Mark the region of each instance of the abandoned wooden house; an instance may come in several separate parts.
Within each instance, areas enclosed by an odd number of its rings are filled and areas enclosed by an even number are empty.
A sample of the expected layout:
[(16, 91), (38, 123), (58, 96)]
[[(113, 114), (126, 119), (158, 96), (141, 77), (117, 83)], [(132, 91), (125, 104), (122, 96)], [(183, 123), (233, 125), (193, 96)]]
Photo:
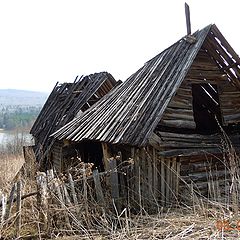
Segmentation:
[[(146, 203), (157, 202), (162, 205), (183, 199), (185, 190), (190, 186), (200, 194), (207, 197), (221, 197), (229, 186), (229, 167), (226, 158), (227, 150), (223, 142), (223, 133), (226, 132), (237, 152), (240, 146), (239, 134), (240, 130), (240, 60), (238, 56), (215, 25), (209, 25), (203, 29), (181, 39), (150, 60), (141, 68), (120, 85), (115, 88), (105, 97), (101, 99), (92, 107), (87, 110), (80, 116), (74, 119), (55, 132), (52, 136), (59, 141), (65, 142), (61, 149), (63, 158), (62, 162), (67, 162), (78, 153), (84, 162), (93, 162), (100, 171), (108, 171), (115, 164), (118, 176), (115, 182), (114, 198), (132, 198)], [(114, 158), (118, 163), (113, 163)], [(218, 189), (217, 193), (213, 189)]]
[(65, 83), (61, 84), (57, 83), (53, 89), (35, 122), (30, 132), (33, 136), (35, 140), (34, 152), (41, 168), (44, 169), (46, 165), (46, 160), (50, 164), (54, 162), (55, 166), (61, 161), (59, 156), (61, 156), (61, 143), (49, 137), (54, 132), (76, 117), (80, 115), (105, 95), (117, 84), (116, 80), (112, 76), (112, 75), (106, 72), (101, 72), (85, 76), (77, 77), (73, 83)]

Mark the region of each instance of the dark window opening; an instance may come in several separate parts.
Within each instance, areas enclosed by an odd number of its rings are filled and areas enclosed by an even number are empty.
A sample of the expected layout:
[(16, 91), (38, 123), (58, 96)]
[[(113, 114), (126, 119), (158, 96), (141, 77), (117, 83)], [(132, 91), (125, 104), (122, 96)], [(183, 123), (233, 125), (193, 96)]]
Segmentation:
[(81, 149), (80, 155), (83, 162), (84, 161), (86, 163), (93, 163), (94, 165), (93, 169), (94, 168), (96, 168), (100, 171), (104, 171), (103, 158), (102, 148), (101, 143), (95, 142), (91, 142), (85, 141), (87, 142), (82, 142), (81, 145), (80, 149)]
[(104, 171), (103, 159), (103, 155), (101, 143), (97, 142), (89, 141), (84, 141), (74, 146), (70, 145), (64, 149), (64, 162), (63, 160), (64, 165), (64, 169), (68, 169), (73, 166), (77, 166), (79, 164), (80, 160), (85, 163), (93, 163), (94, 165), (92, 169), (96, 169), (97, 168), (100, 172)]
[(219, 101), (219, 97), (217, 89), (217, 85), (212, 85), (208, 83), (204, 83), (202, 84), (192, 84), (193, 107), (194, 116), (194, 120), (196, 124), (196, 131), (201, 134), (212, 134), (218, 132), (219, 127), (217, 122), (216, 117), (220, 125), (222, 125), (222, 120), (220, 106)]

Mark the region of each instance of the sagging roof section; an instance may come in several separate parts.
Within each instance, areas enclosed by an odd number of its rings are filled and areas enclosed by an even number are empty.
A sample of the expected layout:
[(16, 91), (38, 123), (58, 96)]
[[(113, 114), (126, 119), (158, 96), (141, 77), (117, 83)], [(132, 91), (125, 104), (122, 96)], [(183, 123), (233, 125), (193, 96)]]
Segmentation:
[[(145, 145), (162, 117), (167, 105), (175, 94), (185, 77), (198, 52), (207, 38), (212, 44), (207, 50), (221, 69), (226, 73), (233, 82), (237, 85), (239, 84), (239, 58), (223, 37), (215, 25), (210, 25), (200, 31), (198, 31), (191, 36), (187, 36), (174, 44), (146, 63), (145, 65), (118, 87), (112, 91), (95, 105), (87, 111), (80, 117), (70, 122), (53, 134), (54, 137), (60, 139), (68, 139), (74, 141), (80, 141), (86, 139), (112, 143), (127, 144), (141, 146)], [(226, 57), (231, 58), (233, 65), (228, 63), (230, 60)], [(230, 53), (225, 50), (230, 48)], [(224, 54), (228, 56), (223, 57)]]
[(65, 83), (61, 84), (57, 83), (48, 98), (38, 117), (33, 126), (30, 132), (36, 139), (36, 153), (38, 157), (40, 151), (44, 153), (51, 145), (52, 139), (48, 138), (52, 133), (60, 128), (70, 121), (78, 114), (85, 111), (110, 91), (117, 83), (110, 73), (104, 72), (92, 74), (87, 76), (77, 77), (73, 83)]

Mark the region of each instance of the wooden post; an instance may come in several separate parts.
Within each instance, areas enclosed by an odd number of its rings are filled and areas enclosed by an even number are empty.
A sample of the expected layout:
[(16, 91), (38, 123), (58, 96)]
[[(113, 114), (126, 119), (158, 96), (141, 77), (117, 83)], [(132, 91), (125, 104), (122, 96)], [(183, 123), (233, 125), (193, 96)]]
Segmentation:
[(153, 158), (152, 160), (151, 156), (147, 156), (149, 157), (146, 157), (146, 161), (148, 166), (148, 191), (149, 195), (148, 195), (151, 200), (153, 197)]
[(65, 199), (64, 197), (65, 201), (65, 202), (67, 206), (71, 206), (72, 205), (69, 194), (66, 187), (65, 183), (62, 184), (63, 191), (62, 192), (64, 193)]
[(49, 169), (51, 170), (47, 170), (47, 179), (48, 187), (50, 191), (50, 193), (54, 191), (54, 185), (53, 187), (54, 183), (53, 184), (54, 180), (54, 176), (53, 169)]
[[(126, 190), (125, 175), (124, 175), (125, 173), (121, 171), (120, 173), (119, 171), (119, 177), (120, 187), (120, 191), (119, 195), (125, 198), (124, 199), (124, 200), (127, 199), (128, 193)], [(116, 156), (117, 162), (121, 164), (122, 162), (122, 155), (121, 151), (119, 151), (117, 157)], [(130, 184), (129, 177), (128, 175), (127, 178), (128, 182), (129, 180), (129, 184)], [(135, 148), (131, 148), (131, 152), (132, 154), (132, 149), (133, 149)], [(128, 173), (129, 176), (130, 172), (130, 170)], [(133, 156), (131, 153), (131, 157)]]
[(71, 174), (69, 172), (68, 177), (69, 181), (71, 190), (71, 194), (73, 199), (73, 202), (76, 208), (78, 206), (78, 202), (77, 195), (75, 189), (74, 182)]
[(171, 171), (170, 169), (171, 163), (170, 159), (167, 159), (166, 164), (166, 201), (167, 205), (169, 205), (170, 197), (170, 188), (171, 186), (170, 187), (171, 183), (170, 184), (171, 176)]
[(165, 185), (166, 187), (165, 175), (165, 171), (166, 167), (165, 166), (165, 162), (164, 158), (161, 158), (161, 193), (162, 205), (165, 206), (166, 196), (166, 189)]
[(195, 195), (194, 191), (193, 182), (191, 182), (190, 186), (191, 188), (192, 202), (194, 213), (195, 215), (196, 209), (195, 203), (196, 205), (195, 199)]
[(178, 165), (176, 167), (177, 171), (176, 169), (177, 173), (177, 177), (176, 188), (176, 195), (178, 200), (179, 193), (179, 189), (180, 175), (180, 171), (181, 165), (180, 161), (176, 163)]
[(42, 223), (41, 227), (44, 231), (48, 229), (48, 195), (47, 182), (47, 178), (46, 173), (42, 172), (38, 172), (37, 175), (37, 179), (38, 195), (38, 199), (40, 210), (40, 218), (42, 222)]
[(178, 177), (177, 178), (176, 163), (176, 158), (173, 158), (172, 161), (172, 168), (171, 166), (172, 171), (172, 175), (171, 186), (172, 194), (174, 198), (173, 200), (176, 200), (176, 180)]
[(142, 147), (140, 150), (140, 164), (141, 174), (139, 175), (141, 183), (141, 187), (142, 193), (141, 191), (142, 199), (142, 206), (144, 209), (146, 200), (148, 198), (149, 194), (149, 190), (147, 178), (148, 176), (148, 169), (147, 160), (144, 147), (143, 149)]
[(6, 208), (7, 198), (5, 194), (3, 192), (1, 198), (2, 205), (2, 209), (1, 222), (1, 226), (3, 227), (6, 214)]
[(138, 188), (139, 197), (139, 201), (140, 213), (142, 216), (143, 205), (142, 207), (142, 202), (141, 187), (141, 170), (139, 165), (138, 175), (139, 173), (138, 177), (139, 183), (138, 181), (138, 186), (139, 190)]
[(17, 195), (16, 210), (17, 214), (16, 221), (16, 237), (18, 238), (20, 237), (21, 221), (21, 188), (22, 184), (20, 179), (17, 183)]
[[(102, 146), (103, 158), (104, 167), (105, 171), (109, 171), (110, 167), (109, 166), (109, 161), (110, 157), (111, 157), (109, 153), (108, 146), (106, 143), (102, 143), (101, 146)], [(106, 185), (109, 186), (110, 186), (110, 180), (108, 176), (106, 178)]]
[(114, 199), (118, 199), (119, 197), (119, 188), (118, 181), (117, 164), (116, 159), (110, 159), (109, 164), (110, 170), (111, 170), (110, 174), (111, 184), (111, 188), (112, 198)]
[(8, 220), (9, 217), (11, 212), (12, 204), (13, 206), (14, 195), (16, 188), (16, 184), (14, 183), (11, 190), (9, 197), (9, 201), (6, 211), (5, 220)]
[(152, 153), (153, 157), (153, 190), (155, 198), (158, 199), (158, 170), (157, 165), (156, 152), (154, 147), (153, 150), (153, 155)]
[(97, 201), (103, 206), (105, 206), (105, 204), (103, 192), (100, 180), (99, 173), (97, 169), (93, 170), (93, 178), (95, 186)]
[(88, 220), (88, 195), (87, 188), (87, 184), (86, 171), (84, 166), (83, 173), (83, 191), (84, 197), (83, 195), (84, 201), (85, 213), (87, 217)]
[(138, 201), (140, 192), (139, 191), (139, 183), (140, 181), (139, 176), (140, 166), (139, 159), (140, 161), (139, 156), (139, 150), (138, 148), (135, 152), (134, 162), (135, 164), (134, 163), (135, 169), (135, 187), (136, 201)]

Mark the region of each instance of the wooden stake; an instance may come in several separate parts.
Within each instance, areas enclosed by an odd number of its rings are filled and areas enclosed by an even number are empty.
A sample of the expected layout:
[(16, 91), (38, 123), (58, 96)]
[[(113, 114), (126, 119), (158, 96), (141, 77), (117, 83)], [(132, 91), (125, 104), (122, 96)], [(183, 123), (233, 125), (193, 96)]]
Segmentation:
[(169, 159), (167, 159), (166, 164), (166, 204), (169, 205), (170, 200), (170, 196), (171, 180), (171, 170), (170, 168), (171, 164), (171, 160)]
[(1, 226), (3, 226), (6, 214), (6, 208), (7, 198), (5, 194), (3, 192), (2, 196), (2, 200), (1, 198), (2, 204), (2, 211), (1, 222)]
[(114, 199), (118, 199), (119, 197), (119, 185), (118, 181), (117, 164), (116, 159), (111, 159), (109, 162), (110, 169), (111, 171), (110, 175), (111, 181), (111, 186), (112, 198)]
[(16, 188), (16, 184), (14, 183), (11, 190), (9, 197), (9, 203), (6, 210), (5, 220), (8, 220), (9, 216), (10, 216), (11, 210), (13, 203), (14, 199), (14, 195)]
[(78, 201), (77, 196), (75, 189), (74, 182), (71, 174), (69, 172), (68, 177), (69, 181), (71, 190), (71, 193), (75, 207), (79, 206), (78, 205)]
[(17, 204), (16, 209), (17, 213), (16, 222), (16, 236), (18, 239), (20, 235), (21, 223), (21, 188), (22, 184), (20, 179), (17, 183), (17, 202), (16, 206)]
[(48, 195), (47, 182), (47, 178), (46, 173), (42, 172), (38, 172), (37, 175), (38, 198), (38, 202), (40, 209), (40, 216), (42, 223), (43, 221), (42, 228), (44, 231), (48, 229)]
[(87, 184), (86, 171), (84, 166), (83, 171), (83, 189), (84, 199), (85, 213), (88, 219), (88, 195), (87, 188)]
[(166, 190), (165, 185), (166, 187), (165, 174), (165, 162), (163, 158), (161, 160), (161, 193), (162, 205), (165, 206), (166, 195), (165, 190)]
[(99, 173), (97, 169), (93, 170), (93, 178), (95, 186), (96, 193), (97, 199), (98, 202), (103, 206), (105, 206), (105, 204), (103, 192), (100, 180)]
[(158, 199), (158, 174), (157, 164), (156, 153), (155, 148), (153, 148), (153, 189), (155, 198)]

